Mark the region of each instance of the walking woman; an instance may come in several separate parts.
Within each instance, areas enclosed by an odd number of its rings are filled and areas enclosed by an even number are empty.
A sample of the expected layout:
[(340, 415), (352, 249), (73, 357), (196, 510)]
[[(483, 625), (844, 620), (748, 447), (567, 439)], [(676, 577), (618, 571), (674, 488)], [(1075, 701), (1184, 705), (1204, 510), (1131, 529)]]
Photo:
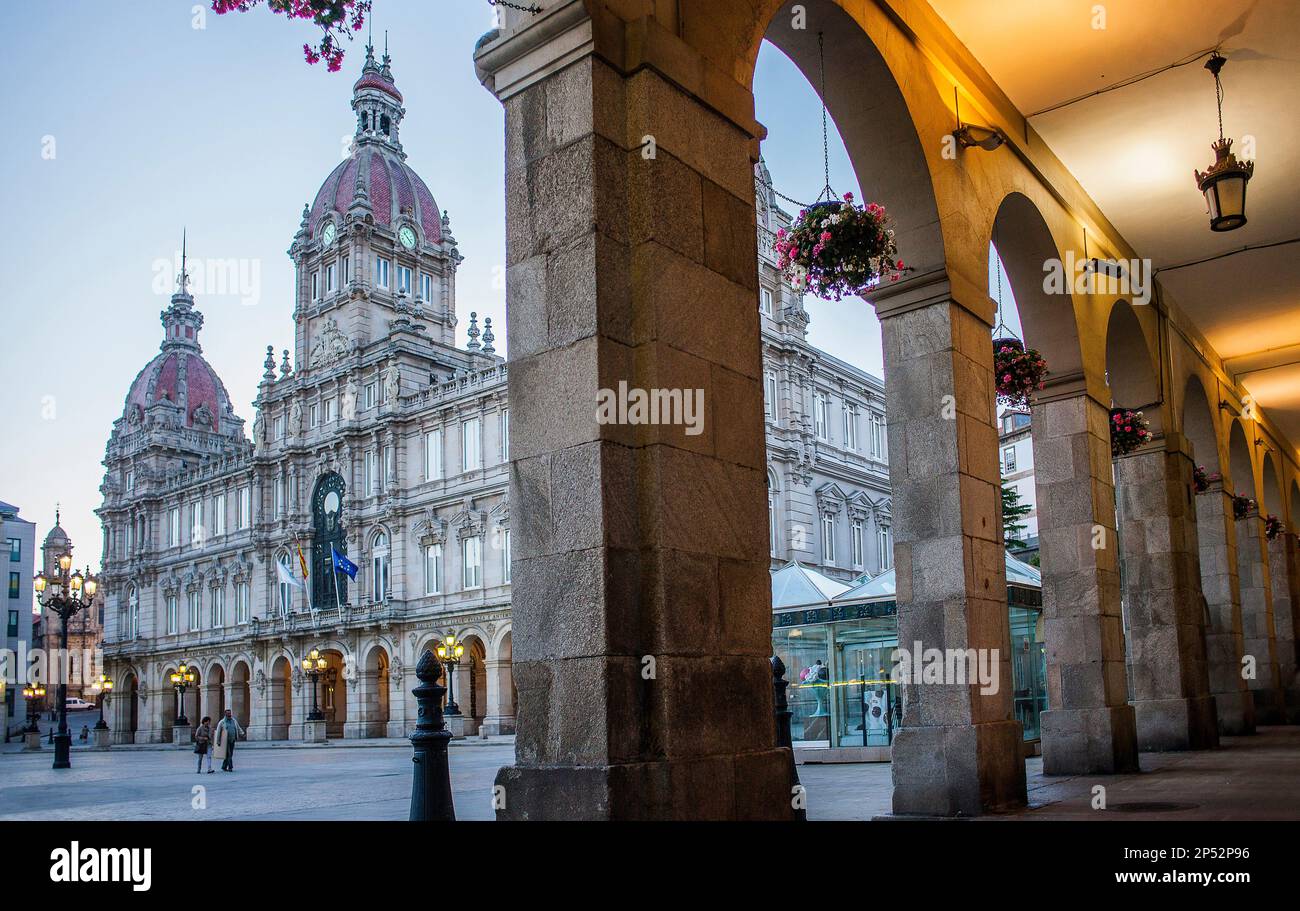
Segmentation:
[(201, 774), (205, 755), (206, 756), (209, 774), (213, 773), (212, 760), (211, 740), (212, 736), (210, 716), (204, 716), (194, 736), (195, 744), (194, 752), (198, 755), (198, 767), (195, 772)]

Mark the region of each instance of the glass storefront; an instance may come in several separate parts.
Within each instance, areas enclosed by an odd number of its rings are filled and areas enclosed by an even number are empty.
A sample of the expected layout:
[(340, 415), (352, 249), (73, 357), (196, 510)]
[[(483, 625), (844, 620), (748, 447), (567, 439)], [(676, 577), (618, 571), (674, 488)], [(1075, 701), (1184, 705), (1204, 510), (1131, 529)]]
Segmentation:
[[(900, 686), (891, 679), (892, 655), (897, 646), (896, 603), (892, 601), (775, 612), (772, 651), (786, 664), (793, 743), (799, 749), (823, 749), (888, 746), (902, 721)], [(1014, 715), (1023, 724), (1025, 740), (1039, 739), (1039, 716), (1046, 708), (1046, 673), (1039, 591), (1008, 588)]]

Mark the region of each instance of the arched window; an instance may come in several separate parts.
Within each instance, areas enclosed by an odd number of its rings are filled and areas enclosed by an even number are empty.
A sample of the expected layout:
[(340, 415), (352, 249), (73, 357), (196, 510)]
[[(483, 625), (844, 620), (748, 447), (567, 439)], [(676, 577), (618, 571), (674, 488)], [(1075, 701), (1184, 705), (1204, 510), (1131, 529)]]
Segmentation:
[(380, 123), (381, 125), (381, 130), (386, 136), (390, 134), (390, 128), (391, 124), (390, 119), (387, 115), (381, 117)]
[(390, 561), (389, 540), (387, 535), (382, 531), (375, 534), (372, 543), (372, 600), (376, 603), (386, 600), (390, 589)]
[(140, 627), (140, 603), (138, 587), (132, 583), (128, 589), (124, 630), (126, 638), (135, 639), (139, 637)]
[(278, 556), (277, 563), (285, 569), (276, 571), (279, 577), (278, 588), (277, 615), (287, 615), (292, 609), (292, 602), (294, 586), (285, 581), (285, 573), (292, 574), (292, 568), (291, 557), (288, 551), (284, 551)]

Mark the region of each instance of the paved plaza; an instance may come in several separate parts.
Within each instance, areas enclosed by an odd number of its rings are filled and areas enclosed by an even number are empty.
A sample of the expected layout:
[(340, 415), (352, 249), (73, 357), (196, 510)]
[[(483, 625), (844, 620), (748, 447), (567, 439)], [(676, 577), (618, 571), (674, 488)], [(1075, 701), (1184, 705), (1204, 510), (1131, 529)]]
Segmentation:
[[(120, 748), (107, 753), (74, 747), (73, 769), (57, 773), (50, 768), (51, 750), (31, 755), (10, 744), (0, 756), (0, 820), (399, 820), (407, 818), (411, 783), (411, 748), (400, 741), (361, 741), (346, 745), (337, 741), (324, 746), (241, 744), (236, 754), (236, 773), (194, 774), (194, 755), (178, 748)], [(1003, 819), (1043, 819), (1280, 820), (1300, 818), (1300, 729), (1277, 727), (1250, 738), (1225, 738), (1222, 750), (1142, 755), (1142, 775), (1043, 778), (1039, 758), (1027, 760), (1030, 809)], [(806, 764), (798, 770), (808, 793), (809, 817), (815, 820), (866, 820), (889, 813), (891, 794), (890, 765), (884, 763)], [(491, 788), (497, 769), (513, 762), (513, 743), (505, 740), (454, 742), (451, 748), (452, 783), (458, 819), (491, 820)], [(1099, 813), (1091, 807), (1093, 786), (1106, 785), (1109, 812)]]

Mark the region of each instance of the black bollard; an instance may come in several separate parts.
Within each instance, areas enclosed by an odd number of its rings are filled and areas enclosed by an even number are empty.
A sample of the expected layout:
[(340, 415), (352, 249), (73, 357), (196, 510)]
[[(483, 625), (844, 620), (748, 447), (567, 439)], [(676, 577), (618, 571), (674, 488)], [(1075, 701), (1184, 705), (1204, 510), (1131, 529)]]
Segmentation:
[(455, 817), (449, 772), (448, 745), (452, 736), (443, 723), (442, 699), (448, 688), (437, 683), (443, 668), (431, 650), (426, 650), (417, 665), (415, 672), (420, 684), (413, 689), (418, 705), (417, 729), (410, 737), (414, 750), (414, 773), (409, 820), (414, 821), (455, 821)]
[[(778, 656), (773, 655), (770, 660), (772, 668), (775, 724), (777, 746), (790, 749), (790, 781), (792, 799), (796, 788), (801, 787), (793, 755), (791, 727), (791, 719), (792, 713), (788, 707), (786, 692), (789, 683), (784, 678), (786, 671), (784, 664)], [(807, 821), (806, 809), (795, 808), (795, 817), (796, 821)]]

